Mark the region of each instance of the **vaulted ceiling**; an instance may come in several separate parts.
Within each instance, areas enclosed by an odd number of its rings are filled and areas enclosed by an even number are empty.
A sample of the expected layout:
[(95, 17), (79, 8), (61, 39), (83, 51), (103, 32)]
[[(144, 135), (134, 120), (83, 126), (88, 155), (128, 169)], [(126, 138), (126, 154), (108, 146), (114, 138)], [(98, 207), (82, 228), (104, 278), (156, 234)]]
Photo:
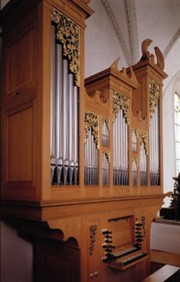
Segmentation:
[(180, 0), (97, 0), (101, 2), (113, 26), (115, 32), (121, 45), (125, 56), (128, 63), (131, 64), (135, 63), (139, 59), (140, 55), (141, 42), (148, 37), (152, 39), (160, 48), (165, 57), (180, 36)]
[[(127, 65), (131, 65), (137, 62), (141, 56), (141, 44), (143, 40), (149, 38), (153, 40), (153, 43), (159, 47), (163, 54), (166, 62), (170, 61), (168, 68), (168, 74), (172, 73), (171, 78), (178, 70), (180, 71), (180, 18), (180, 0), (86, 0), (95, 12), (101, 17), (101, 12), (103, 17), (107, 17), (112, 25), (112, 27), (121, 47), (121, 52), (120, 56), (121, 58), (122, 52)], [(1, 8), (10, 0), (1, 0)], [(96, 19), (92, 15), (92, 20)], [(154, 48), (154, 44), (149, 48)], [(97, 12), (97, 6), (99, 10)], [(102, 9), (104, 10), (102, 14)]]

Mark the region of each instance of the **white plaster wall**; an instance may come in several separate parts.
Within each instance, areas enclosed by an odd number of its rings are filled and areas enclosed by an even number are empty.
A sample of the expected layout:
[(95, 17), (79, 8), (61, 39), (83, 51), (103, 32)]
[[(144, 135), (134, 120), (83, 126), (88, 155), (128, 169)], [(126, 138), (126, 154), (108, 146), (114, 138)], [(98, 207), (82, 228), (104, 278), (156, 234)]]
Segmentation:
[(172, 178), (173, 176), (177, 176), (175, 166), (175, 155), (174, 132), (174, 108), (173, 96), (175, 89), (175, 81), (177, 83), (177, 77), (179, 77), (179, 82), (180, 80), (180, 35), (175, 42), (166, 56), (165, 59), (166, 66), (165, 69), (169, 77), (164, 81), (163, 94), (163, 148), (164, 154), (163, 158), (164, 166), (164, 190), (165, 192), (169, 191), (173, 189), (174, 181)]
[(179, 240), (180, 236), (180, 225), (166, 224), (158, 222), (152, 222), (151, 227), (151, 238), (150, 236), (151, 244), (151, 249), (163, 251), (178, 254), (180, 254), (180, 244)]
[(121, 46), (117, 37), (114, 30), (113, 31), (112, 25), (100, 0), (91, 0), (90, 7), (96, 12), (89, 18), (88, 18), (86, 22), (87, 26), (85, 36), (85, 78), (91, 75), (107, 68), (120, 56), (120, 69), (128, 64), (127, 63), (124, 57)]
[(0, 3), (0, 8), (2, 8), (10, 1), (8, 0), (1, 0)]
[(179, 17), (180, 9), (180, 0), (135, 0), (136, 4), (137, 18), (138, 28), (139, 40), (141, 43), (144, 39), (148, 38), (152, 39), (154, 43), (160, 48), (163, 53), (166, 47), (176, 32), (180, 27), (180, 21)]

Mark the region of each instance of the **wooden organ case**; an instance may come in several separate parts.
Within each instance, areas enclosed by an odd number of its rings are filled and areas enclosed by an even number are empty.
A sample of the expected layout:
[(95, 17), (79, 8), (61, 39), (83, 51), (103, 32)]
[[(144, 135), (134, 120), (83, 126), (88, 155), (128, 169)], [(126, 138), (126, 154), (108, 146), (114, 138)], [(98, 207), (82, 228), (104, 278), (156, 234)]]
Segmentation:
[(2, 10), (3, 46), (3, 60), (2, 117), (2, 170), (1, 174), (2, 184), (2, 218), (17, 228), (20, 235), (32, 240), (34, 247), (34, 281), (104, 281), (142, 281), (149, 273), (150, 233), (151, 223), (162, 203), (163, 198), (162, 155), (162, 82), (165, 77), (163, 57), (159, 48), (155, 47), (155, 56), (147, 50), (151, 40), (147, 39), (142, 44), (142, 56), (138, 64), (118, 70), (118, 60), (105, 70), (84, 80), (84, 41), (85, 19), (93, 13), (85, 0), (42, 0), (23, 1), (13, 0)]

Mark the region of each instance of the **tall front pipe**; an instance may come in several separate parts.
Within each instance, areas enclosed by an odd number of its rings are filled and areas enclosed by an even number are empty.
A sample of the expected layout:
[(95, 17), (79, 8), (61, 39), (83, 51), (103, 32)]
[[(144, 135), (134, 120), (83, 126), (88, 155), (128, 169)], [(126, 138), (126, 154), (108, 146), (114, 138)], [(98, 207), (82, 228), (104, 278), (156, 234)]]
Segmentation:
[(56, 62), (55, 55), (55, 28), (52, 24), (51, 48), (51, 108), (50, 131), (50, 145), (51, 171), (51, 183), (53, 183), (54, 174), (56, 165), (56, 137), (55, 139), (56, 128), (55, 124), (56, 120), (56, 115), (55, 106), (56, 102), (55, 91), (55, 60)]
[(74, 183), (75, 185), (78, 184), (78, 165), (79, 167), (78, 160), (78, 87), (76, 86), (74, 86), (74, 88), (73, 95), (74, 93), (73, 100), (73, 127), (73, 151), (74, 169), (74, 175), (73, 180), (74, 178)]
[(68, 136), (69, 142), (68, 153), (69, 167), (68, 178), (68, 182), (71, 186), (72, 185), (73, 177), (74, 164), (73, 155), (73, 119), (73, 76), (70, 72), (68, 75), (68, 86), (69, 90), (68, 109), (67, 108), (68, 112)]
[(63, 127), (62, 125), (63, 131), (62, 130), (63, 138), (63, 184), (66, 185), (67, 183), (68, 169), (69, 165), (68, 154), (69, 143), (68, 134), (68, 112), (68, 61), (65, 59), (63, 59), (63, 99), (63, 116), (62, 114), (63, 120), (62, 118)]

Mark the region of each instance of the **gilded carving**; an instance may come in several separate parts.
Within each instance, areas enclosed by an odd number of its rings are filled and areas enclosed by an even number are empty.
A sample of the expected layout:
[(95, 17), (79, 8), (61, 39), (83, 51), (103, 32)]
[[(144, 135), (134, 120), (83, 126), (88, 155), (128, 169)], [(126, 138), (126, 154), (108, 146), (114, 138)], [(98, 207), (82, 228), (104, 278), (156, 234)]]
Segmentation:
[(52, 12), (51, 17), (52, 22), (55, 24), (56, 28), (56, 39), (62, 44), (63, 48), (63, 54), (69, 61), (69, 68), (71, 72), (75, 75), (75, 82), (76, 86), (80, 86), (80, 37), (80, 33), (78, 25), (77, 25), (70, 19), (62, 14), (57, 10), (53, 8)]
[(113, 95), (113, 121), (114, 121), (120, 109), (124, 110), (123, 111), (124, 118), (125, 118), (127, 123), (129, 124), (130, 108), (129, 110), (130, 106), (130, 99), (127, 97), (123, 95), (118, 93), (119, 92), (114, 92)]
[(159, 98), (160, 96), (160, 87), (158, 83), (153, 80), (150, 80), (149, 85), (149, 114), (151, 119), (154, 112), (156, 106)]
[(99, 126), (99, 122), (98, 115), (94, 113), (90, 112), (85, 112), (84, 118), (84, 122), (85, 138), (85, 142), (86, 142), (88, 135), (88, 131), (91, 129), (94, 139), (95, 142), (97, 147), (98, 147), (98, 142)]
[(147, 156), (148, 152), (148, 138), (147, 133), (143, 132), (139, 132), (138, 136), (139, 138), (140, 145), (144, 144), (144, 148)]

